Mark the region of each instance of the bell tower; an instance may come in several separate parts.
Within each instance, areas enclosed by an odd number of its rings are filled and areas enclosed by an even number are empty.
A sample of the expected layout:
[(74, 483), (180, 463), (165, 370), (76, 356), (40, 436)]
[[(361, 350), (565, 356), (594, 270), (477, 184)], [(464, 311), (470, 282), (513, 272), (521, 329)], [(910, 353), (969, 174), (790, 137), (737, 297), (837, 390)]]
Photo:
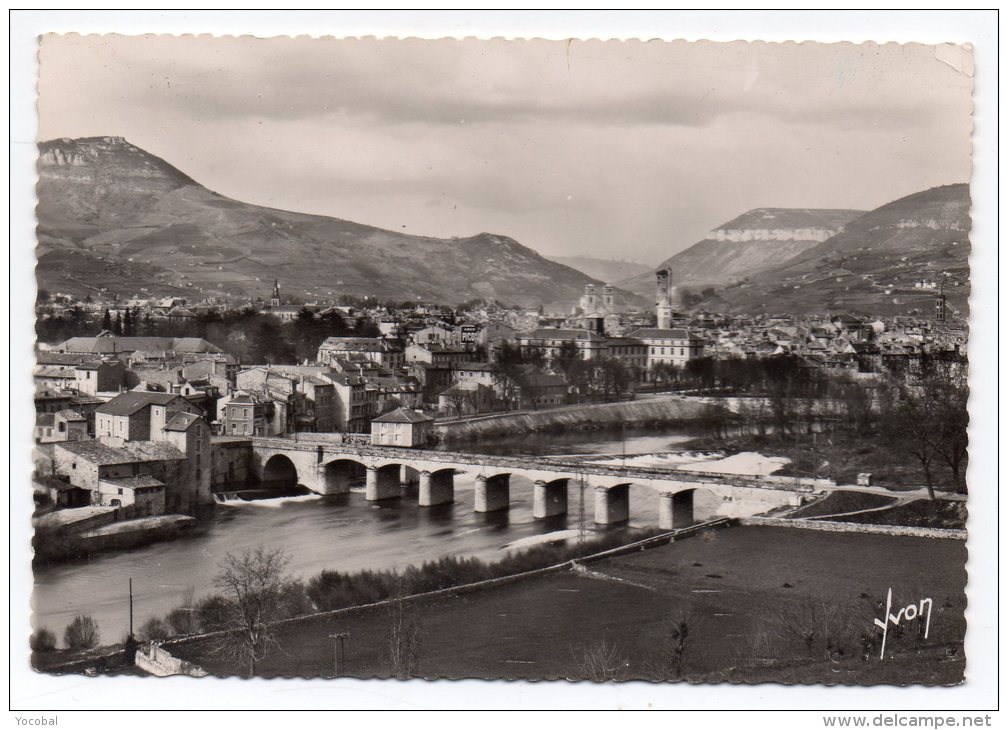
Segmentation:
[(271, 306), (276, 307), (280, 306), (280, 292), (277, 278), (275, 279), (271, 301)]
[(667, 329), (671, 327), (672, 316), (673, 312), (674, 288), (671, 282), (671, 270), (667, 269), (661, 269), (656, 272), (657, 283), (656, 300), (657, 328), (662, 329)]

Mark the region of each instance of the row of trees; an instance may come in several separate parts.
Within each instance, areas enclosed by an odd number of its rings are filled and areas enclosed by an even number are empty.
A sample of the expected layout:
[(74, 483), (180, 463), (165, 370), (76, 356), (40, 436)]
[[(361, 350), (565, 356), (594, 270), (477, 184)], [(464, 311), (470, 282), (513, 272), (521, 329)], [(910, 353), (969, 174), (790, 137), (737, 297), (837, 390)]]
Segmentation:
[(803, 380), (801, 376), (783, 371), (785, 376), (771, 378), (759, 388), (759, 395), (711, 405), (705, 420), (712, 436), (723, 438), (739, 435), (774, 439), (783, 444), (793, 444), (796, 452), (802, 444), (824, 431), (821, 448), (834, 468), (841, 461), (835, 444), (844, 438), (862, 448), (892, 454), (895, 463), (900, 463), (908, 457), (920, 466), (929, 495), (934, 499), (934, 487), (944, 469), (955, 490), (964, 492), (968, 442), (968, 387), (965, 365), (935, 360), (921, 376), (910, 379), (891, 377), (872, 383), (839, 379)]
[(292, 323), (282, 324), (272, 316), (263, 314), (254, 309), (201, 312), (190, 318), (154, 318), (136, 308), (114, 316), (107, 310), (99, 317), (78, 307), (74, 307), (61, 313), (38, 317), (35, 330), (40, 341), (54, 343), (76, 336), (90, 336), (104, 329), (125, 336), (180, 337), (199, 337), (207, 340), (244, 362), (291, 364), (315, 357), (319, 344), (328, 336), (378, 336), (381, 332), (373, 321), (363, 318), (350, 323), (336, 310), (318, 315), (304, 307)]
[(580, 394), (608, 399), (612, 397), (618, 398), (628, 391), (638, 378), (638, 373), (618, 358), (598, 358), (590, 360), (583, 360), (578, 349), (572, 342), (565, 342), (560, 348), (557, 356), (549, 360), (537, 349), (524, 350), (516, 344), (504, 342), (495, 350), (493, 363), (495, 384), (499, 392), (504, 393), (505, 403), (516, 400), (518, 390), (527, 386), (534, 373), (549, 371), (559, 375)]

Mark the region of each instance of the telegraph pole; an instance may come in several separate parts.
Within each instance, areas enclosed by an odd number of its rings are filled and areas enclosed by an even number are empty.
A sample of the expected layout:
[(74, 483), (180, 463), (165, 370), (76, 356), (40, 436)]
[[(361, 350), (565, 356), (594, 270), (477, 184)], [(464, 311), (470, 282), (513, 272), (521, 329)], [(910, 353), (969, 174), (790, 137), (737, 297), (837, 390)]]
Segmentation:
[(578, 540), (579, 546), (584, 542), (586, 535), (585, 494), (586, 483), (585, 476), (582, 472), (579, 476), (579, 504), (578, 527)]
[(330, 638), (334, 639), (334, 677), (339, 677), (344, 675), (345, 671), (345, 641), (349, 636), (349, 632), (341, 632), (343, 633), (329, 634)]

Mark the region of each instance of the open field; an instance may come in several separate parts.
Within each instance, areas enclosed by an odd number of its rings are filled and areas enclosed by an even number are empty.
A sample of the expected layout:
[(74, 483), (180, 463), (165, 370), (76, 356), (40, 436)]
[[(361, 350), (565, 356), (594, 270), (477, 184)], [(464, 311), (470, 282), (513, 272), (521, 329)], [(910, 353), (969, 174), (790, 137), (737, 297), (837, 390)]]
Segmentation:
[[(685, 679), (691, 681), (791, 681), (833, 683), (953, 684), (962, 681), (966, 568), (966, 546), (960, 541), (748, 527), (735, 527), (650, 550), (591, 563), (580, 570), (536, 577), (502, 586), (404, 604), (405, 621), (422, 627), (415, 674), (431, 678), (581, 678), (592, 676), (586, 655), (610, 657), (612, 679)], [(333, 676), (333, 633), (347, 632), (346, 673), (360, 677), (388, 676), (391, 612), (383, 606), (330, 616), (318, 616), (281, 627), (278, 646), (258, 667), (263, 676)], [(879, 661), (877, 649), (862, 646), (891, 586), (896, 606), (932, 597), (934, 608), (928, 640), (920, 641), (915, 631), (890, 632), (886, 662)], [(171, 652), (219, 674), (234, 674), (234, 668), (203, 639), (171, 646)], [(669, 619), (675, 615), (687, 616), (689, 633), (680, 671), (670, 674), (659, 648), (668, 645)], [(806, 648), (792, 630), (810, 614), (819, 632)]]

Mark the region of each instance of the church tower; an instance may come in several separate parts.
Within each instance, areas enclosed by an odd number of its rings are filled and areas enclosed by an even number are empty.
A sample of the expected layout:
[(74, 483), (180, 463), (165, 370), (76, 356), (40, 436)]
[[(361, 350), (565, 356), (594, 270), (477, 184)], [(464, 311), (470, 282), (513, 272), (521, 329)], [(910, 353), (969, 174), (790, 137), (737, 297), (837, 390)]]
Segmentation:
[(603, 300), (602, 304), (607, 313), (613, 313), (615, 310), (615, 300), (613, 288), (611, 285), (606, 284), (603, 288)]
[(280, 306), (280, 292), (277, 278), (275, 279), (271, 301), (271, 306), (276, 307)]
[(667, 329), (671, 327), (672, 316), (673, 312), (673, 302), (675, 298), (675, 289), (672, 285), (671, 280), (671, 271), (668, 269), (661, 269), (656, 272), (657, 280), (656, 303), (657, 325), (658, 329)]

